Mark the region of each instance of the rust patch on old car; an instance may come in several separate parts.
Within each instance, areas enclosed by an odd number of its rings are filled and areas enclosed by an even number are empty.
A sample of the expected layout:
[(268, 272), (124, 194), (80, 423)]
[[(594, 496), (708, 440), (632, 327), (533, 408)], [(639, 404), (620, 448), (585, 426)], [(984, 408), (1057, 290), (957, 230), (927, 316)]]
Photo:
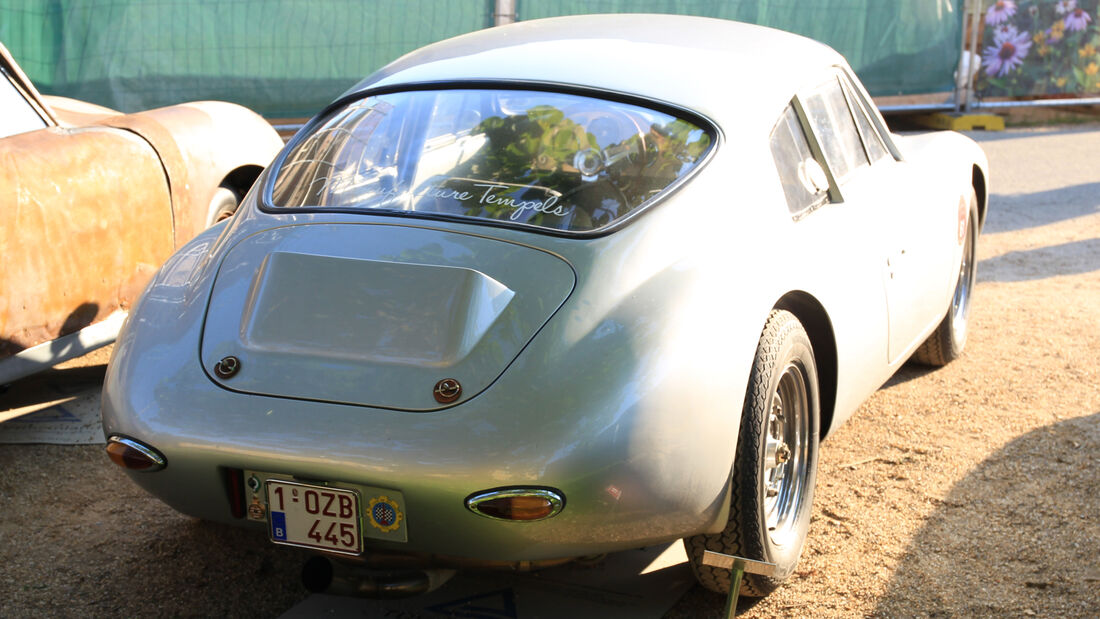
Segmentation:
[(172, 221), (165, 174), (155, 153), (145, 141), (131, 134), (110, 128), (67, 129), (50, 128), (0, 139), (0, 187), (4, 187), (5, 220), (0, 228), (0, 247), (6, 264), (0, 271), (0, 356), (7, 356), (26, 348), (71, 333), (131, 304), (158, 266), (172, 251)]

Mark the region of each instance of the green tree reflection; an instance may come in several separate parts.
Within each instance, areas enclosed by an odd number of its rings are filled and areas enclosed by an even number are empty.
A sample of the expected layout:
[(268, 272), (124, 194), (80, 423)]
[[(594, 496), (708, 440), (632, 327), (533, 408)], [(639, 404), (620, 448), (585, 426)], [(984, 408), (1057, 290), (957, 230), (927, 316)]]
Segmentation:
[[(487, 117), (473, 131), (487, 137), (486, 145), (472, 158), (454, 170), (454, 176), (508, 184), (500, 193), (515, 200), (545, 200), (550, 196), (557, 196), (565, 215), (535, 212), (525, 223), (570, 230), (586, 230), (601, 227), (624, 216), (661, 191), (699, 162), (711, 145), (711, 138), (706, 132), (688, 121), (665, 116), (667, 123), (651, 123), (647, 131), (635, 130), (625, 139), (620, 131), (615, 142), (600, 144), (597, 136), (561, 109), (550, 105), (537, 105), (520, 114)], [(495, 219), (511, 219), (516, 209), (508, 205), (479, 203), (468, 207), (465, 215)], [(624, 115), (614, 121), (638, 127)], [(599, 111), (600, 117), (607, 118), (620, 112)], [(585, 107), (589, 118), (595, 105)], [(586, 120), (586, 114), (577, 113), (577, 119)]]

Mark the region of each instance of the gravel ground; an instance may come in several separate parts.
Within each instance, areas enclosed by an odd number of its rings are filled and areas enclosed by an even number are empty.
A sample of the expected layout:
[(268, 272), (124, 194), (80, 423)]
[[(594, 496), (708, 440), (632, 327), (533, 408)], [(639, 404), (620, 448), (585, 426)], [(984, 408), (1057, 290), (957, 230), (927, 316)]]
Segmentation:
[[(1095, 167), (1100, 127), (976, 134), (990, 156), (993, 173), (991, 214), (979, 243), (980, 267), (970, 338), (964, 357), (942, 370), (905, 367), (823, 446), (814, 517), (803, 561), (790, 583), (763, 601), (742, 603), (740, 616), (889, 617), (1100, 617), (1100, 388), (1095, 364), (1100, 355), (1100, 176)], [(267, 544), (260, 535), (182, 517), (143, 493), (102, 456), (101, 447), (0, 445), (0, 614), (5, 617), (143, 615), (274, 617), (306, 596), (297, 581), (303, 555)], [(668, 613), (667, 618), (720, 617), (723, 599), (695, 587)], [(66, 366), (95, 366), (107, 362), (102, 351)]]

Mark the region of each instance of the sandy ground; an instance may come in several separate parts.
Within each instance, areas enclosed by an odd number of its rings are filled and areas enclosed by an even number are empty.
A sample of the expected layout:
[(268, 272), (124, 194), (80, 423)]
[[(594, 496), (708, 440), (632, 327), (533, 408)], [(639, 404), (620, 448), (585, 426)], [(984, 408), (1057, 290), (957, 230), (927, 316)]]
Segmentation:
[[(823, 446), (814, 517), (807, 547), (795, 577), (771, 597), (739, 607), (743, 617), (1100, 617), (1100, 412), (1100, 318), (1100, 127), (976, 134), (989, 155), (993, 172), (991, 213), (979, 245), (980, 267), (970, 338), (964, 357), (942, 370), (905, 367)], [(101, 447), (0, 445), (0, 614), (5, 617), (139, 615), (275, 617), (307, 595), (297, 581), (303, 554), (269, 545), (253, 533), (184, 518), (143, 493), (103, 458)], [(666, 615), (673, 618), (721, 616), (723, 598), (695, 587)], [(99, 351), (65, 367), (101, 368), (107, 353)]]

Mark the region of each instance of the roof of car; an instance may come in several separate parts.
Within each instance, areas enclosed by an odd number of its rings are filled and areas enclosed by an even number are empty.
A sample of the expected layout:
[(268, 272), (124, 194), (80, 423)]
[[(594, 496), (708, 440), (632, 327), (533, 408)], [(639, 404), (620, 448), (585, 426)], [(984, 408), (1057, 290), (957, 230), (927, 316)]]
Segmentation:
[(617, 14), (562, 17), (529, 21), (479, 31), (430, 45), (401, 57), (356, 85), (348, 94), (372, 88), (412, 83), (490, 80), (525, 81), (576, 85), (636, 95), (693, 109), (725, 125), (776, 117), (795, 91), (807, 85), (807, 80), (819, 78), (824, 67), (846, 64), (842, 57), (828, 46), (804, 37), (765, 27), (719, 19), (673, 15)]

